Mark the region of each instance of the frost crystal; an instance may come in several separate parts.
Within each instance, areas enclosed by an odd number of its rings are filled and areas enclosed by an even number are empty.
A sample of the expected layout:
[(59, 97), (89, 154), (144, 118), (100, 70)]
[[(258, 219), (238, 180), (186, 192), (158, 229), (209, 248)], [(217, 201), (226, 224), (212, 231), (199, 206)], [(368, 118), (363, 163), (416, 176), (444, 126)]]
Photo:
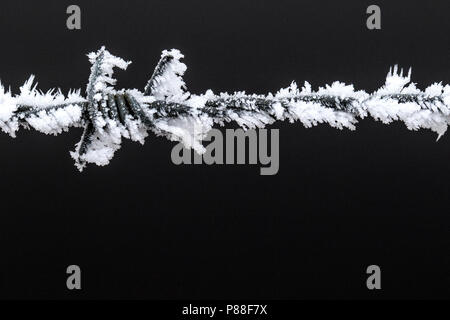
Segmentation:
[(123, 138), (143, 143), (149, 131), (173, 141), (178, 141), (202, 154), (205, 150), (201, 141), (215, 124), (222, 125), (233, 121), (243, 128), (262, 128), (278, 120), (299, 121), (307, 128), (324, 123), (336, 128), (355, 130), (358, 119), (369, 116), (386, 124), (396, 121), (403, 121), (409, 130), (429, 129), (437, 133), (438, 139), (445, 133), (450, 122), (450, 86), (436, 83), (421, 91), (411, 80), (411, 68), (405, 76), (396, 66), (390, 70), (382, 87), (371, 94), (355, 90), (353, 86), (338, 82), (313, 90), (307, 81), (300, 90), (295, 82), (274, 94), (258, 95), (242, 92), (214, 94), (210, 89), (205, 94), (197, 95), (188, 93), (183, 77), (186, 67), (181, 61), (183, 55), (176, 49), (163, 51), (161, 58), (143, 92), (136, 89), (128, 90), (116, 90), (112, 71), (116, 67), (125, 70), (130, 63), (112, 55), (103, 46), (98, 52), (88, 54), (92, 66), (85, 97), (81, 96), (80, 90), (69, 92), (66, 97), (60, 90), (51, 90), (45, 93), (38, 91), (32, 75), (21, 88), (19, 94), (14, 95), (0, 83), (0, 129), (14, 138), (19, 127), (32, 128), (46, 134), (58, 134), (72, 127), (83, 127), (84, 131), (80, 141), (71, 155), (80, 171), (89, 163), (107, 165), (121, 145)]

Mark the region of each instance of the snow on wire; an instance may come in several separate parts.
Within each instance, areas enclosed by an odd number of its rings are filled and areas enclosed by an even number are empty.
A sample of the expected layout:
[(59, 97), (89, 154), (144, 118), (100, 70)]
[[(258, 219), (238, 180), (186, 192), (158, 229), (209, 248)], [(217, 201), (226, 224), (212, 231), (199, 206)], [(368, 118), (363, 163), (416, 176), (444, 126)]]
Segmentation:
[(411, 80), (411, 69), (406, 76), (395, 66), (387, 75), (385, 84), (378, 90), (370, 94), (363, 91), (355, 91), (354, 86), (336, 82), (314, 91), (307, 81), (300, 90), (295, 82), (275, 94), (259, 95), (242, 92), (214, 94), (210, 89), (200, 96), (189, 93), (182, 77), (187, 67), (180, 60), (184, 57), (177, 49), (163, 51), (161, 58), (143, 91), (113, 89), (116, 81), (112, 76), (115, 67), (125, 70), (130, 63), (112, 55), (103, 46), (98, 52), (88, 54), (92, 66), (85, 98), (79, 91), (70, 91), (66, 97), (60, 90), (51, 90), (45, 93), (37, 90), (33, 75), (21, 86), (19, 94), (14, 95), (0, 83), (0, 128), (14, 138), (20, 127), (31, 128), (46, 134), (58, 134), (72, 127), (84, 127), (84, 132), (71, 155), (80, 171), (89, 163), (107, 165), (121, 145), (123, 138), (143, 143), (149, 131), (173, 141), (178, 141), (202, 154), (205, 150), (201, 141), (215, 124), (223, 125), (234, 120), (241, 128), (262, 128), (278, 120), (299, 121), (307, 128), (323, 123), (339, 129), (347, 128), (354, 131), (358, 118), (370, 117), (388, 124), (395, 120), (403, 121), (409, 130), (429, 129), (437, 133), (439, 138), (445, 133), (450, 122), (450, 86), (436, 83), (421, 91)]

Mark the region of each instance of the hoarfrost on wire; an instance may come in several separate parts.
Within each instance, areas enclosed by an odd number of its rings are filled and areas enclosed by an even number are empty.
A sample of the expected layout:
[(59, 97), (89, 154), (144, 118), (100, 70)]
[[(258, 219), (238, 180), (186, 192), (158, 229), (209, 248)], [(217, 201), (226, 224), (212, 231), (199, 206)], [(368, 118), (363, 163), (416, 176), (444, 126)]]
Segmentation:
[(20, 89), (19, 94), (14, 95), (0, 83), (0, 129), (14, 138), (19, 127), (32, 128), (46, 134), (58, 134), (72, 127), (84, 127), (84, 132), (72, 155), (80, 172), (88, 162), (106, 166), (120, 147), (123, 138), (143, 143), (149, 131), (173, 141), (178, 141), (200, 153), (206, 151), (201, 142), (215, 124), (222, 125), (233, 121), (243, 128), (262, 128), (276, 121), (300, 122), (307, 128), (324, 123), (336, 128), (355, 130), (358, 119), (369, 116), (386, 124), (396, 121), (403, 121), (409, 130), (429, 129), (437, 133), (438, 139), (446, 132), (450, 119), (450, 86), (439, 83), (434, 83), (421, 92), (411, 80), (411, 68), (406, 75), (396, 66), (388, 71), (384, 85), (371, 94), (362, 90), (356, 91), (353, 86), (338, 82), (314, 90), (307, 81), (300, 90), (295, 82), (273, 94), (259, 95), (242, 92), (214, 94), (210, 89), (198, 96), (187, 91), (183, 76), (187, 68), (181, 60), (184, 56), (176, 49), (162, 51), (161, 58), (151, 78), (144, 89), (118, 90), (114, 88), (116, 81), (113, 77), (114, 68), (126, 70), (130, 63), (109, 53), (103, 46), (99, 51), (88, 54), (92, 66), (85, 98), (81, 95), (80, 90), (70, 91), (66, 97), (60, 90), (51, 90), (44, 93), (38, 90), (32, 75)]

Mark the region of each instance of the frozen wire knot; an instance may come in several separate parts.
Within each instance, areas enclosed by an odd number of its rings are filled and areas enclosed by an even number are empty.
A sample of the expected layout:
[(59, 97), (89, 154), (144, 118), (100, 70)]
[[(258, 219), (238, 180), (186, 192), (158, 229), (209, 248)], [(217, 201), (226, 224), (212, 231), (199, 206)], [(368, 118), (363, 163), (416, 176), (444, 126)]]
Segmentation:
[(307, 81), (300, 90), (295, 82), (274, 94), (259, 95), (242, 92), (214, 94), (210, 89), (200, 96), (188, 93), (183, 77), (187, 65), (180, 61), (184, 56), (176, 49), (162, 51), (161, 58), (143, 91), (135, 89), (127, 90), (115, 90), (114, 68), (126, 70), (130, 63), (109, 53), (104, 47), (88, 55), (92, 65), (85, 98), (79, 90), (69, 92), (66, 97), (60, 90), (51, 90), (45, 93), (38, 91), (32, 75), (22, 87), (19, 94), (14, 95), (0, 84), (0, 129), (14, 138), (19, 127), (30, 128), (48, 134), (58, 134), (72, 127), (84, 127), (84, 132), (71, 155), (80, 171), (89, 163), (107, 165), (121, 145), (123, 138), (143, 143), (149, 131), (173, 141), (180, 141), (188, 148), (192, 148), (201, 153), (205, 151), (201, 141), (214, 124), (223, 125), (232, 121), (244, 128), (262, 128), (278, 120), (299, 121), (306, 127), (312, 127), (322, 122), (339, 129), (347, 128), (354, 131), (358, 119), (369, 116), (386, 124), (399, 120), (404, 122), (409, 130), (429, 129), (437, 133), (439, 138), (446, 132), (450, 119), (450, 86), (436, 83), (421, 91), (411, 80), (411, 68), (405, 77), (396, 65), (387, 75), (385, 83), (381, 88), (370, 94), (363, 91), (355, 91), (354, 86), (336, 82), (314, 91)]

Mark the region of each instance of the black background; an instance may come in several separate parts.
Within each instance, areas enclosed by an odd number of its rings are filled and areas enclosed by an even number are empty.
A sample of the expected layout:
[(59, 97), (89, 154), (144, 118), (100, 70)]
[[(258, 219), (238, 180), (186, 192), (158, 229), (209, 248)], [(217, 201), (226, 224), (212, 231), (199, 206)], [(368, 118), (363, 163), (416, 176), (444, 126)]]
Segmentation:
[[(411, 132), (401, 123), (386, 125), (367, 119), (360, 122), (357, 131), (340, 131), (323, 125), (307, 130), (299, 124), (276, 123), (270, 127), (280, 129), (280, 170), (277, 176), (260, 176), (258, 165), (174, 166), (169, 157), (174, 143), (151, 135), (144, 146), (126, 141), (108, 167), (90, 166), (80, 175), (68, 153), (79, 139), (81, 128), (55, 137), (21, 129), (16, 139), (0, 134), (0, 298), (273, 299), (338, 298), (450, 298), (450, 220), (449, 213), (450, 143), (448, 134), (435, 143), (436, 135), (429, 131)], [(295, 80), (300, 84), (307, 80), (315, 87), (337, 80), (355, 84), (355, 88), (371, 91), (382, 85), (390, 65), (413, 66), (412, 79), (422, 88), (436, 81), (450, 82), (449, 1), (375, 1), (382, 9), (382, 30), (371, 31), (366, 28), (366, 9), (373, 1), (89, 1), (13, 1), (0, 3), (0, 75), (2, 82), (17, 92), (30, 73), (36, 74), (40, 88), (84, 88), (91, 68), (85, 54), (105, 45), (112, 53), (134, 62), (126, 72), (117, 72), (118, 87), (143, 89), (163, 49), (178, 48), (185, 54), (188, 68), (185, 79), (191, 92), (244, 90), (257, 93), (274, 92)], [(77, 263), (82, 269), (82, 291), (75, 292), (66, 289), (66, 266)], [(382, 270), (382, 291), (368, 291), (365, 285), (367, 265), (378, 264)], [(77, 3), (82, 9), (82, 31), (69, 31), (66, 27), (66, 7)]]

